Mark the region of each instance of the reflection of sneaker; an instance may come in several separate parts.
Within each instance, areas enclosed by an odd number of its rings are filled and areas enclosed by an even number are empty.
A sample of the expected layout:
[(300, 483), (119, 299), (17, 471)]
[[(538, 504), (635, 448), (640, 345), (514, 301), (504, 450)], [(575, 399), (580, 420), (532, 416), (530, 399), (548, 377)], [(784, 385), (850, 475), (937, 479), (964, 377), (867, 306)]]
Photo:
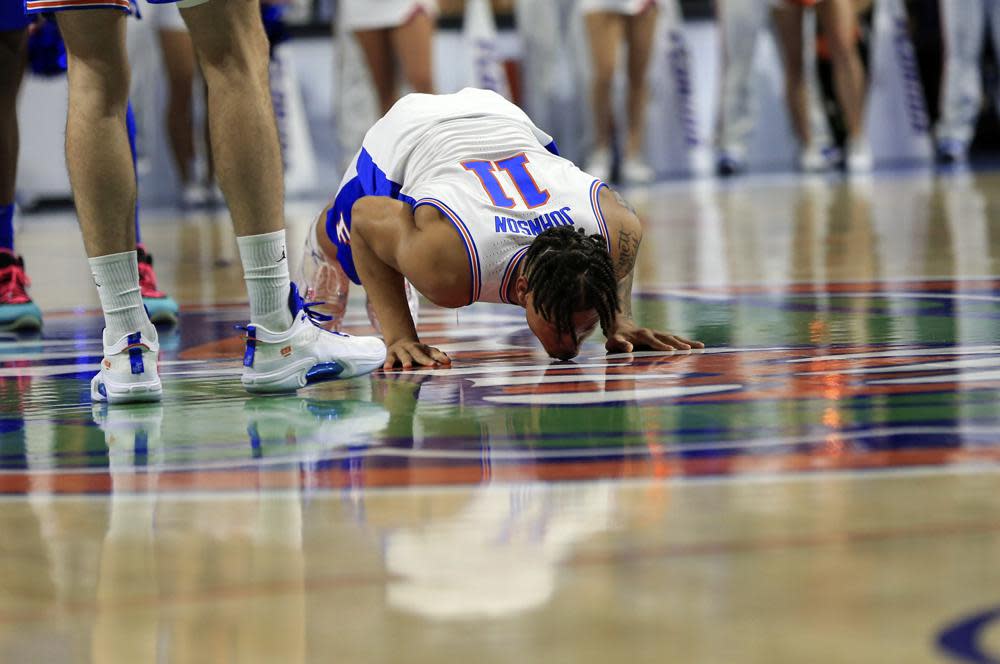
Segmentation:
[(11, 331), (26, 331), (39, 330), (42, 325), (42, 315), (40, 309), (28, 296), (26, 290), (31, 283), (25, 272), (23, 258), (6, 249), (0, 249), (0, 330)]
[(632, 156), (624, 159), (622, 163), (622, 178), (627, 184), (634, 185), (639, 185), (651, 183), (655, 178), (655, 174), (651, 167), (638, 157)]
[(143, 301), (148, 313), (151, 322), (158, 325), (174, 325), (177, 321), (178, 305), (172, 298), (157, 289), (157, 281), (152, 257), (140, 243), (137, 247), (138, 266), (140, 289)]
[(591, 153), (583, 170), (594, 177), (605, 183), (611, 176), (612, 156), (610, 149), (605, 147), (596, 149)]
[[(408, 280), (404, 279), (404, 289), (409, 310), (415, 327), (419, 324), (419, 296), (416, 290)], [(366, 301), (366, 307), (369, 320), (378, 335), (382, 333), (380, 324), (378, 320), (373, 306), (369, 297)]]
[(157, 401), (161, 398), (162, 390), (157, 368), (159, 346), (154, 328), (151, 339), (141, 332), (137, 332), (123, 336), (110, 346), (105, 341), (103, 358), (100, 371), (91, 381), (91, 396), (93, 401), (100, 402), (106, 401), (112, 404)]
[(294, 391), (308, 384), (337, 379), (345, 379), (370, 373), (380, 367), (385, 360), (387, 347), (377, 337), (358, 337), (325, 330), (317, 324), (326, 318), (303, 301), (294, 282), (289, 293), (289, 307), (293, 316), (293, 324), (288, 330), (276, 333), (254, 324), (246, 326), (247, 335), (242, 382), (247, 390), (254, 393), (277, 393)]
[(331, 319), (324, 327), (335, 330), (339, 330), (346, 310), (350, 281), (337, 259), (329, 260), (317, 244), (316, 235), (321, 217), (310, 226), (305, 243), (301, 263), (301, 274), (298, 282), (302, 284), (303, 295), (306, 300), (319, 302), (315, 309)]
[[(109, 458), (111, 470), (123, 470), (122, 466), (142, 467), (157, 461), (156, 457), (161, 450), (159, 445), (164, 407), (158, 403), (137, 405), (126, 408), (117, 408), (106, 403), (97, 403), (92, 406), (93, 420), (105, 434), (105, 441), (109, 449)], [(154, 458), (150, 459), (151, 453)]]
[(300, 448), (304, 445), (315, 444), (321, 451), (357, 445), (367, 445), (374, 442), (370, 436), (388, 426), (390, 417), (389, 412), (379, 404), (364, 401), (346, 400), (321, 400), (292, 398), (278, 399), (255, 398), (248, 401), (245, 406), (248, 423), (247, 429), (255, 457), (268, 456), (266, 447), (287, 451), (289, 442), (293, 442), (300, 446), (299, 453), (312, 451)]

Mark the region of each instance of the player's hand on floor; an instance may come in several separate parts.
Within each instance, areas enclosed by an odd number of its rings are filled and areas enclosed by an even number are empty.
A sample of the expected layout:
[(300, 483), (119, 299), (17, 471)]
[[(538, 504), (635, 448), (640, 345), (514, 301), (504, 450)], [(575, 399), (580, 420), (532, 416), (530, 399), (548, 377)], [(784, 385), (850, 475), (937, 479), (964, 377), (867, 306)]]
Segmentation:
[(383, 369), (388, 370), (398, 367), (405, 369), (410, 369), (416, 366), (434, 367), (439, 366), (451, 366), (451, 359), (444, 352), (415, 340), (408, 339), (395, 342), (388, 346), (386, 358)]
[(631, 321), (617, 325), (614, 331), (608, 335), (606, 350), (611, 353), (628, 353), (637, 350), (669, 351), (699, 349), (704, 348), (704, 344), (699, 341), (689, 340), (679, 336), (647, 328), (639, 327)]

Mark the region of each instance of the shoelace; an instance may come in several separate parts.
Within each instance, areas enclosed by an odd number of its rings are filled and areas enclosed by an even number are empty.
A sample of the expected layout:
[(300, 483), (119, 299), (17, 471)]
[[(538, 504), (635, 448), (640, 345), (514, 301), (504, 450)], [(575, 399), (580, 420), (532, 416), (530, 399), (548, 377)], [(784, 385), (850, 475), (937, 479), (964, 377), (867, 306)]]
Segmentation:
[(15, 264), (4, 269), (0, 269), (0, 303), (15, 304), (20, 304), (30, 301), (30, 297), (27, 294), (26, 289), (31, 283), (27, 275), (19, 265)]
[[(299, 306), (312, 324), (318, 327), (322, 327), (321, 323), (327, 322), (333, 320), (333, 317), (314, 310), (313, 307), (319, 306), (326, 303), (323, 301), (315, 301), (313, 302), (302, 302)], [(236, 324), (234, 329), (244, 332), (249, 332), (250, 325), (244, 325)], [(336, 331), (330, 330), (326, 331), (339, 336), (348, 337), (350, 335)], [(248, 338), (246, 334), (242, 336), (245, 341)]]

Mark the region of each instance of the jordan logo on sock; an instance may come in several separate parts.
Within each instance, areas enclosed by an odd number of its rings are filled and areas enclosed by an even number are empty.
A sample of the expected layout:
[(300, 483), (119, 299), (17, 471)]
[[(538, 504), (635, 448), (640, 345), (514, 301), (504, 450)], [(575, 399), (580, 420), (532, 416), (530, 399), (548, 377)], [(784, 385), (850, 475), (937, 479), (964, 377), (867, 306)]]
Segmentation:
[(277, 260), (276, 259), (275, 263), (279, 263), (284, 260), (286, 260), (286, 252), (284, 248), (283, 248), (281, 257)]

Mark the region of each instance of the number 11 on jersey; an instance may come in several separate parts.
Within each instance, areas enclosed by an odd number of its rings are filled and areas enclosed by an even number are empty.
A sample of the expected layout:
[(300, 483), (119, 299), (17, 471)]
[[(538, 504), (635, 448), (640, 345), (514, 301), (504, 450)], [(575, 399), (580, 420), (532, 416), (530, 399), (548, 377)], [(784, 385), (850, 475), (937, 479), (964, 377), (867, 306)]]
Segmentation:
[(516, 204), (515, 200), (507, 195), (496, 174), (501, 171), (506, 172), (527, 208), (531, 209), (545, 204), (550, 198), (549, 191), (540, 188), (527, 169), (528, 159), (525, 153), (520, 153), (511, 157), (493, 162), (482, 160), (470, 160), (461, 162), (462, 166), (476, 176), (490, 198), (493, 205), (502, 208), (513, 208)]

